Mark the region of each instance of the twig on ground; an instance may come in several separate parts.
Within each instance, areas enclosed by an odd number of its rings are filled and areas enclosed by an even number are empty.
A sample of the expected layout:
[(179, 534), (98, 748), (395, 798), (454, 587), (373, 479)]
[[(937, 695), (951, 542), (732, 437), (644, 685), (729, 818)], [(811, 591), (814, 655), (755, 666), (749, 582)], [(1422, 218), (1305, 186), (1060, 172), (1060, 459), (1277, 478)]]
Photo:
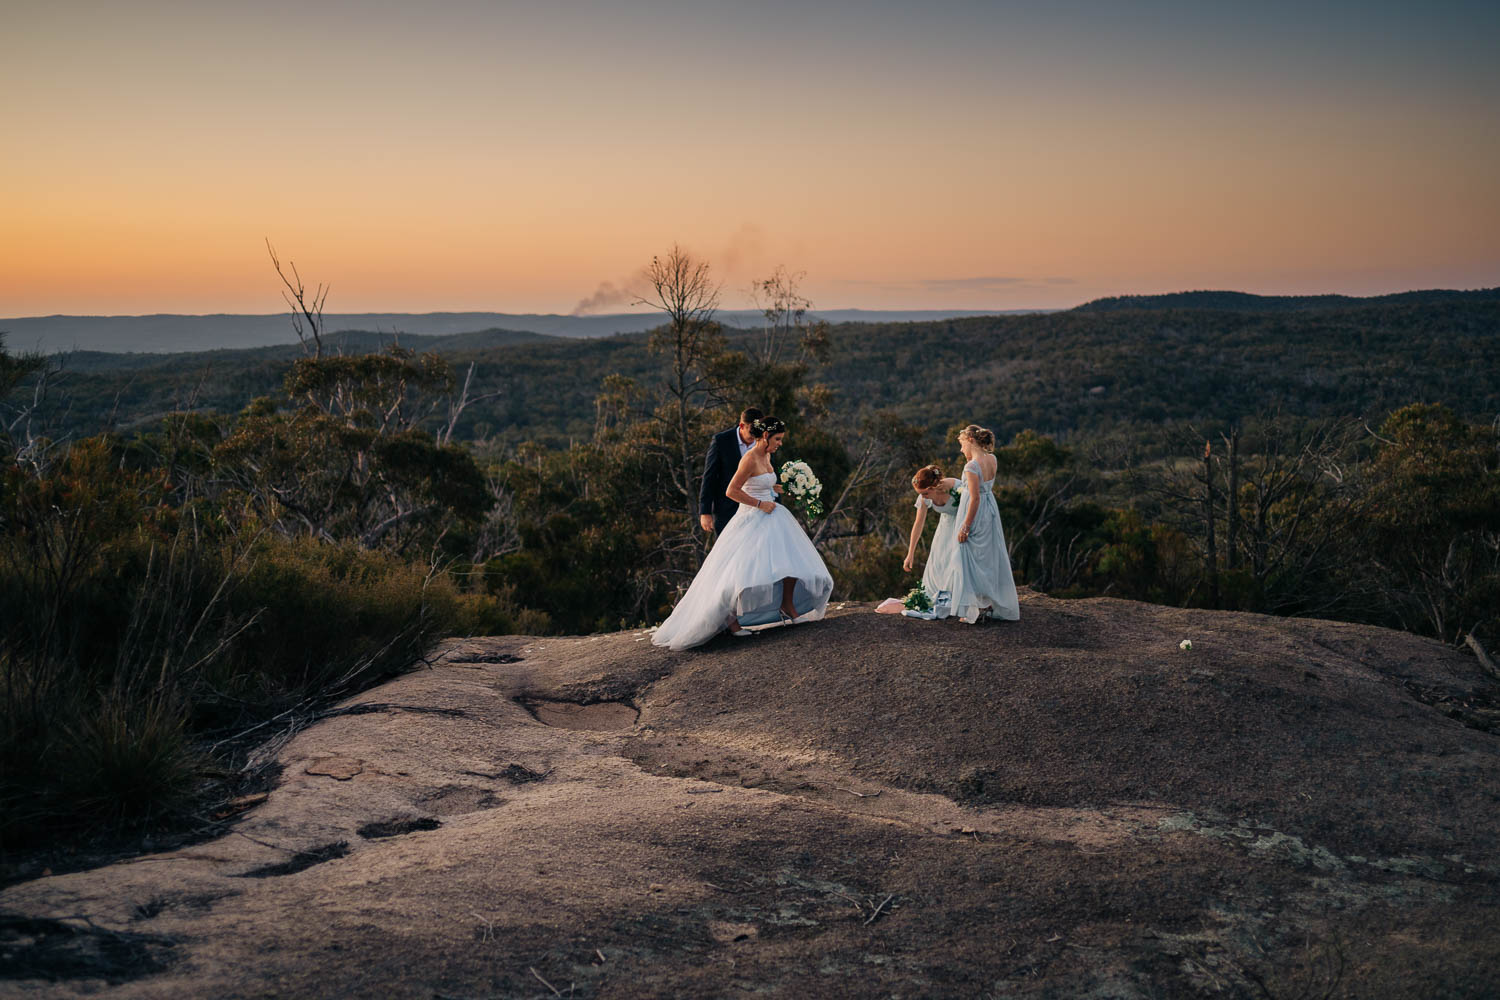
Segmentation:
[(1466, 638), (1466, 643), (1475, 654), (1481, 665), (1492, 678), (1500, 681), (1500, 669), (1489, 655), (1473, 632), (1469, 632)]
[(296, 855), (304, 852), (300, 849), (283, 846), (264, 841), (238, 830), (232, 831), (232, 833), (259, 845), (279, 851)]
[(851, 903), (859, 913), (863, 913), (864, 904), (850, 896), (837, 890), (831, 890), (835, 894)]
[(887, 905), (894, 898), (894, 894), (890, 894), (874, 908), (869, 917), (864, 922), (865, 925), (869, 925), (879, 918)]
[(1183, 965), (1190, 970), (1195, 970), (1204, 976), (1213, 984), (1215, 991), (1221, 992), (1224, 987), (1224, 982), (1203, 964), (1188, 958), (1184, 958)]
[(240, 739), (297, 711), (305, 706), (308, 702), (303, 702), (273, 717), (218, 741), (209, 747), (210, 754), (226, 743)]
[(530, 973), (540, 982), (544, 985), (556, 996), (561, 997), (562, 993), (542, 976), (534, 967), (529, 967)]
[(831, 786), (833, 790), (845, 792), (860, 798), (877, 797), (881, 794), (881, 790), (873, 793), (863, 793), (838, 786)]
[(705, 882), (704, 884), (709, 887), (718, 891), (733, 894), (739, 894), (744, 890), (725, 887), (709, 882)]

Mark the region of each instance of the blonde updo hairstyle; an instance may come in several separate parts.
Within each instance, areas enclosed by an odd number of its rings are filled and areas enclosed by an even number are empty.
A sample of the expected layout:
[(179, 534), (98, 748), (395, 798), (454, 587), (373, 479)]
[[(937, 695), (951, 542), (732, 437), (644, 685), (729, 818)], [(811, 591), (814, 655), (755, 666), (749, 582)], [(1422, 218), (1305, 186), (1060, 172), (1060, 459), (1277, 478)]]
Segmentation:
[(967, 438), (972, 441), (979, 447), (987, 452), (994, 452), (995, 440), (993, 432), (976, 424), (970, 424), (960, 432), (959, 439)]
[(913, 489), (919, 492), (935, 487), (943, 478), (942, 470), (936, 465), (928, 465), (919, 469), (914, 475), (912, 481)]

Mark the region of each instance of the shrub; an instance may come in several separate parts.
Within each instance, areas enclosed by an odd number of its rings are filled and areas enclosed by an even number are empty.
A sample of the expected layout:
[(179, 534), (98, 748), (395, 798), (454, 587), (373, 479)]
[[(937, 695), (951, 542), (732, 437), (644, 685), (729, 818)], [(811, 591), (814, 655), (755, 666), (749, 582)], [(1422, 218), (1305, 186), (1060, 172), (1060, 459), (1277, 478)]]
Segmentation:
[(449, 574), (353, 544), (233, 533), (205, 509), (163, 507), (160, 483), (120, 467), (107, 439), (78, 442), (52, 469), (37, 473), (9, 467), (0, 499), (0, 598), (5, 627), (0, 633), (0, 843), (34, 841), (60, 829), (111, 827), (148, 821), (183, 805), (198, 792), (196, 773), (205, 762), (207, 737), (249, 727), (291, 707), (339, 696), (406, 668), (445, 634), (512, 631), (516, 619), (504, 596), (464, 593)]

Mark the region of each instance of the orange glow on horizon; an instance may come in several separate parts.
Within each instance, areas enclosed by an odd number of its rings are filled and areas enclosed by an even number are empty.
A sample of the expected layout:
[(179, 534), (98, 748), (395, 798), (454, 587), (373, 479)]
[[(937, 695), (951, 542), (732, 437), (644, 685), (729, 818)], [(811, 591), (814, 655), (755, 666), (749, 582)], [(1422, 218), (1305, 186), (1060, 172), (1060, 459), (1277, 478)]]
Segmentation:
[[(725, 307), (745, 305), (744, 287), (780, 263), (808, 273), (803, 289), (823, 308), (1062, 308), (1099, 295), (1215, 287), (1259, 292), (1371, 294), (1416, 287), (1500, 285), (1500, 137), (1489, 101), (1330, 89), (1275, 95), (1263, 80), (1174, 88), (1147, 76), (1116, 87), (1078, 72), (1021, 71), (1022, 48), (996, 66), (868, 42), (885, 63), (799, 61), (796, 77), (738, 64), (713, 48), (684, 57), (696, 75), (610, 60), (612, 36), (579, 37), (530, 13), (502, 32), (482, 7), (456, 3), (430, 22), (392, 10), (350, 26), (321, 11), (349, 37), (326, 49), (283, 38), (283, 25), (266, 12), (202, 10), (186, 28), (154, 5), (141, 19), (101, 5), (92, 19), (28, 12), (30, 44), (0, 75), (0, 86), (23, 97), (0, 112), (7, 134), (23, 139), (0, 163), (0, 315), (279, 311), (281, 298), (262, 243), (266, 237), (313, 282), (331, 282), (330, 311), (567, 312), (604, 282), (618, 283), (676, 241), (708, 258), (725, 284)], [(620, 19), (617, 31), (649, 41), (640, 26)]]

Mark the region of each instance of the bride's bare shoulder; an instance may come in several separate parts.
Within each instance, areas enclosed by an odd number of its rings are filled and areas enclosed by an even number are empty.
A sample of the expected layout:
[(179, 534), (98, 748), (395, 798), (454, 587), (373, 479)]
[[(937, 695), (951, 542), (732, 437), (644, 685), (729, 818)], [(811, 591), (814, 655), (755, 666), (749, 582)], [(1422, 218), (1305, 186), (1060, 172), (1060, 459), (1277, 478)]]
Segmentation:
[(741, 457), (737, 471), (737, 475), (742, 475), (747, 478), (754, 475), (761, 474), (771, 470), (761, 468), (758, 463), (755, 450), (748, 451)]

